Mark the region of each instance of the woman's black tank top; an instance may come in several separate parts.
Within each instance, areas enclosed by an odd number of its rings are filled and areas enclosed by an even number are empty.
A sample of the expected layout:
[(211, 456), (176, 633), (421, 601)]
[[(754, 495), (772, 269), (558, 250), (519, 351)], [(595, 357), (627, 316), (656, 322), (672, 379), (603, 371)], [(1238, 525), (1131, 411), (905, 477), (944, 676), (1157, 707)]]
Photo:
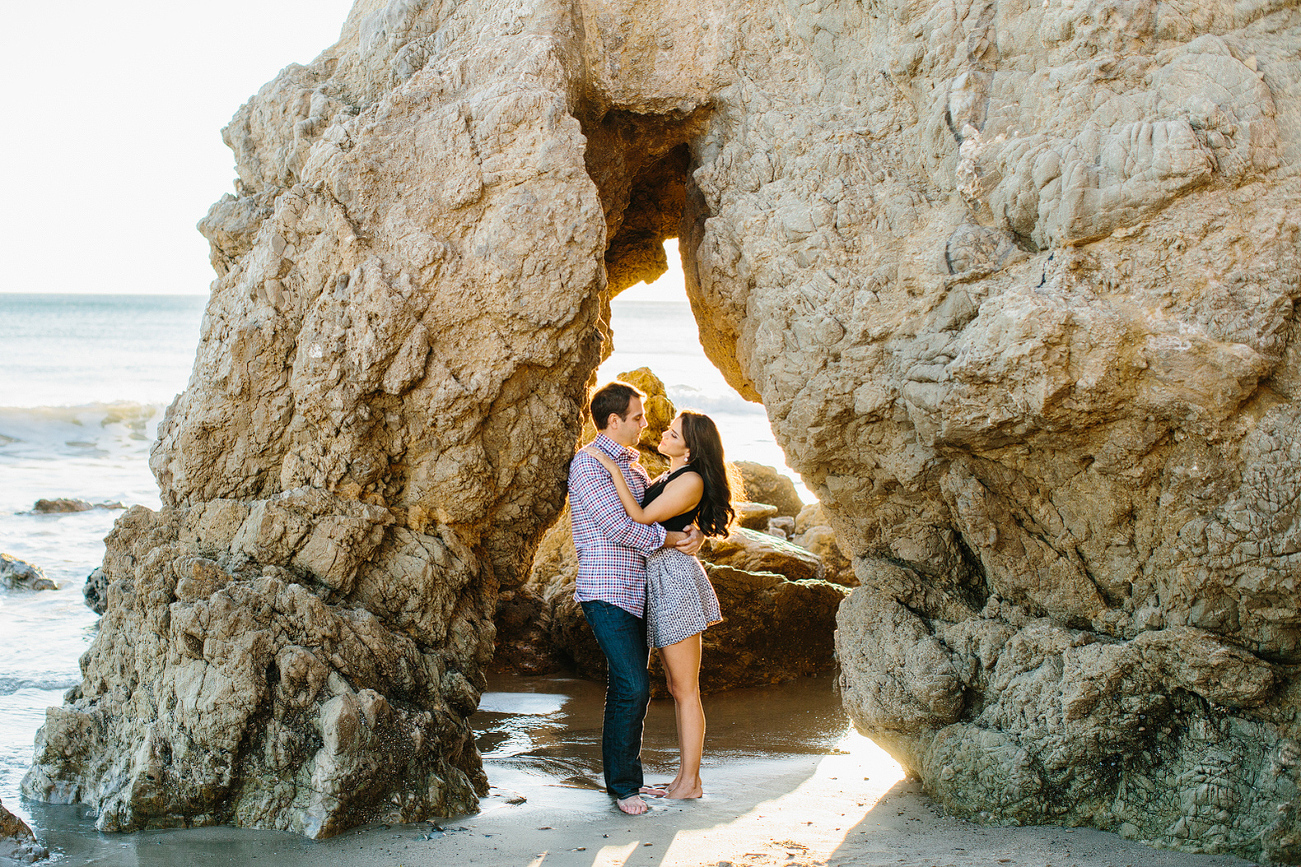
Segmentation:
[[(672, 473), (662, 476), (648, 486), (641, 504), (644, 508), (663, 492), (669, 482), (678, 476), (686, 472), (695, 472), (694, 468), (688, 465)], [(700, 504), (698, 503), (687, 511), (681, 514), (659, 522), (667, 530), (680, 532), (693, 522), (699, 511)]]

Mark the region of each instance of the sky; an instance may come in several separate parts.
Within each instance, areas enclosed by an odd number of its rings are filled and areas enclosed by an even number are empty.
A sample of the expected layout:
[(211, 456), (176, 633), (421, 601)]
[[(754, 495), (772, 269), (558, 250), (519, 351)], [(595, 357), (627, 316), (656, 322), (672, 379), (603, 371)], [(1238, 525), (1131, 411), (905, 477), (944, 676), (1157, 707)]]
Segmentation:
[(3, 205), (0, 209), (0, 292), (207, 294), (212, 277), (207, 244), (194, 226), (223, 193), (233, 192), (234, 160), (220, 133), (237, 109), (290, 62), (307, 63), (336, 41), (353, 0), (223, 0), (219, 3), (166, 0), (74, 0), (70, 3), (6, 3), (0, 21), (0, 79), (7, 83), (0, 135)]

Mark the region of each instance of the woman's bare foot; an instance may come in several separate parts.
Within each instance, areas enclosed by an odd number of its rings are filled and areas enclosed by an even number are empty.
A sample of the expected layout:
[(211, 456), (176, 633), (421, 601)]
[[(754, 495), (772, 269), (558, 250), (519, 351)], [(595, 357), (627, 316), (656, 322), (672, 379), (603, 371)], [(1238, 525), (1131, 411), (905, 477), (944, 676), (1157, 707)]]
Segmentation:
[(648, 812), (649, 807), (637, 793), (626, 798), (616, 800), (616, 804), (620, 810), (627, 814), (634, 815), (640, 815)]
[(642, 786), (639, 791), (641, 795), (646, 795), (650, 797), (664, 797), (671, 786), (669, 784), (656, 786)]
[(693, 783), (676, 783), (670, 787), (664, 797), (671, 799), (695, 799), (703, 797), (703, 789), (701, 781), (697, 778)]

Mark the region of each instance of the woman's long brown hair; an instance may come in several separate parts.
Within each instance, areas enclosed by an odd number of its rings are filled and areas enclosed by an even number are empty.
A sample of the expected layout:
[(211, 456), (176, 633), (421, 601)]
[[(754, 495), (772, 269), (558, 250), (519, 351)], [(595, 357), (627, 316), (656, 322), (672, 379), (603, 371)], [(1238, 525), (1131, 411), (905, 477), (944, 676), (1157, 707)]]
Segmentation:
[(715, 424), (708, 416), (688, 410), (681, 411), (683, 440), (691, 456), (687, 464), (702, 476), (703, 490), (696, 522), (705, 536), (725, 536), (735, 511), (731, 503), (731, 489), (720, 436)]

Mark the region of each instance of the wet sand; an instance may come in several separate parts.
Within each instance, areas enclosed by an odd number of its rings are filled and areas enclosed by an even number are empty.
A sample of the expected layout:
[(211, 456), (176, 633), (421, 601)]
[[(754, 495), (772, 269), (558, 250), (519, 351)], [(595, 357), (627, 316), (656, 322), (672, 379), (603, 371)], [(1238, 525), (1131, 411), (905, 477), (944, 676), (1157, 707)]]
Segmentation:
[[(476, 815), (405, 826), (369, 826), (319, 843), (288, 834), (215, 828), (100, 836), (82, 810), (27, 804), (41, 836), (62, 864), (149, 865), (356, 865), (360, 867), (441, 867), (460, 864), (595, 867), (671, 867), (775, 865), (989, 867), (1224, 867), (1248, 864), (1238, 859), (1155, 851), (1113, 835), (1085, 829), (983, 827), (942, 815), (881, 749), (850, 731), (829, 677), (707, 696), (706, 798), (692, 802), (653, 800), (650, 814), (625, 817), (601, 789), (599, 751), (602, 691), (596, 684), (566, 678), (495, 678), (474, 719), (492, 790)], [(644, 756), (650, 781), (667, 780), (677, 770), (671, 701), (655, 701), (648, 719)]]

